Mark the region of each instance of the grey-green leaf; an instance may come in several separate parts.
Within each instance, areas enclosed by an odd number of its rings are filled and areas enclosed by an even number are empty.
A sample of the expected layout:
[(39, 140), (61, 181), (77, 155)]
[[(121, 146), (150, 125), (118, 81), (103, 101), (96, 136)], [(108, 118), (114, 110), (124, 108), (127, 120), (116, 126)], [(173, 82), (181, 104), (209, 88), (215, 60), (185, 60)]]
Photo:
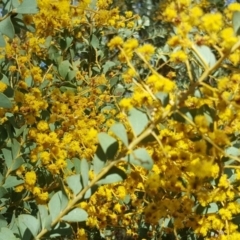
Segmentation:
[(68, 214), (63, 217), (62, 220), (70, 222), (82, 222), (87, 220), (88, 216), (87, 212), (85, 210), (78, 208), (74, 208), (76, 209), (71, 210)]
[(127, 148), (128, 144), (128, 139), (125, 127), (124, 126), (122, 123), (117, 123), (113, 125), (110, 129), (124, 144)]
[(13, 160), (17, 158), (19, 156), (20, 152), (20, 148), (21, 146), (19, 142), (15, 139), (13, 139), (12, 148), (12, 152)]
[(65, 79), (67, 75), (70, 70), (69, 67), (70, 69), (70, 64), (68, 60), (64, 60), (66, 61), (62, 61), (60, 64), (58, 69), (60, 74), (62, 77), (63, 78)]
[(88, 176), (89, 169), (89, 165), (86, 159), (82, 159), (81, 162), (81, 172), (83, 184), (83, 187), (86, 187), (88, 184), (89, 174)]
[(11, 20), (10, 16), (0, 22), (0, 32), (4, 35), (5, 35), (11, 39), (14, 37), (15, 31), (12, 23)]
[(13, 171), (19, 168), (24, 162), (23, 158), (22, 157), (18, 157), (18, 158), (13, 160), (11, 166), (10, 170)]
[(153, 161), (151, 157), (149, 155), (145, 148), (141, 148), (134, 150), (133, 153), (132, 153), (126, 157), (125, 156), (125, 160), (129, 162), (134, 165), (141, 166), (146, 169), (149, 170), (151, 170), (153, 166)]
[(8, 223), (5, 218), (1, 213), (0, 216), (0, 229), (2, 229), (2, 228), (7, 226), (8, 224)]
[(5, 47), (6, 43), (4, 38), (2, 34), (1, 33), (0, 31), (0, 47)]
[(6, 180), (3, 186), (3, 187), (7, 189), (8, 188), (14, 187), (23, 183), (24, 183), (24, 180), (19, 179), (15, 176), (13, 176), (9, 175)]
[(82, 190), (82, 186), (80, 176), (80, 174), (75, 174), (77, 175), (68, 176), (66, 180), (68, 185), (75, 195), (76, 195)]
[(206, 208), (206, 212), (204, 213), (208, 214), (217, 213), (219, 211), (219, 207), (218, 207), (217, 203), (210, 203)]
[(11, 150), (7, 148), (3, 148), (2, 151), (4, 158), (4, 162), (6, 163), (8, 170), (11, 166), (12, 162), (13, 157), (12, 159), (12, 154)]
[(48, 215), (48, 210), (46, 206), (44, 205), (40, 205), (39, 203), (38, 208), (39, 209), (38, 216), (40, 217), (38, 217), (40, 220), (42, 229), (46, 228), (46, 229), (50, 230), (51, 228), (51, 221), (52, 223), (51, 219), (52, 220), (50, 215)]
[(111, 68), (116, 65), (116, 63), (111, 61), (106, 61), (106, 62), (103, 66), (103, 72), (104, 74), (110, 70), (110, 68)]
[(8, 228), (4, 227), (2, 227), (0, 231), (0, 240), (20, 240), (20, 239), (15, 237), (14, 233)]
[(112, 167), (104, 177), (97, 182), (98, 185), (114, 183), (122, 181), (125, 179), (126, 179), (126, 173), (122, 170), (116, 167)]
[(61, 197), (62, 193), (63, 192), (59, 191), (55, 193), (51, 198), (48, 204), (49, 211), (53, 221), (54, 220), (55, 220), (58, 215), (60, 214), (61, 210)]
[(169, 102), (169, 94), (164, 92), (159, 92), (154, 95), (161, 101), (161, 103), (165, 108)]
[(233, 146), (232, 146), (228, 148), (224, 151), (228, 154), (234, 156), (240, 156), (240, 152), (239, 148), (237, 148)]
[(147, 115), (143, 112), (134, 108), (130, 110), (128, 119), (132, 128), (133, 132), (134, 132), (135, 136), (137, 136), (143, 132), (143, 131), (147, 126), (149, 121)]
[(91, 42), (90, 42), (93, 47), (95, 48), (99, 48), (99, 39), (100, 38), (96, 37), (97, 36), (93, 34), (91, 38)]
[(105, 165), (105, 161), (100, 158), (97, 154), (96, 152), (93, 158), (93, 168), (94, 172), (96, 175), (102, 170)]
[(234, 31), (236, 35), (236, 36), (240, 35), (240, 11), (235, 11), (233, 14), (232, 22)]
[[(209, 46), (201, 45), (202, 46), (195, 45), (196, 50), (197, 49), (201, 56), (204, 61), (203, 65), (203, 67), (206, 63), (208, 67), (212, 67), (214, 66), (216, 62), (216, 58)], [(202, 61), (202, 60), (198, 58), (200, 61), (201, 63)]]
[(98, 134), (99, 143), (101, 146), (105, 154), (106, 153), (107, 153), (108, 148), (117, 141), (115, 140), (117, 139), (115, 139), (107, 134), (107, 133), (102, 132)]
[(7, 190), (3, 187), (1, 185), (0, 190), (0, 200), (7, 192)]
[(16, 12), (20, 14), (34, 14), (38, 12), (37, 1), (35, 0), (23, 0), (23, 2), (17, 7)]
[(26, 226), (30, 231), (34, 237), (37, 235), (40, 229), (40, 221), (33, 216), (31, 215), (25, 214), (21, 214), (18, 218), (18, 220), (22, 223), (26, 225)]
[(5, 94), (1, 93), (0, 94), (0, 107), (5, 108), (12, 108), (12, 102), (10, 100)]

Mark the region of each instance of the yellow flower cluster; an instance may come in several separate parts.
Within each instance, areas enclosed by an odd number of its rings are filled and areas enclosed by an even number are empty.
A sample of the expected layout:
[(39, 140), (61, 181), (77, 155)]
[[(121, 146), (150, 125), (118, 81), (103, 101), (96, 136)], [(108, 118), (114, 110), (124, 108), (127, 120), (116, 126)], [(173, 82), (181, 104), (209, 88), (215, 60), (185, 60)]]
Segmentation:
[[(240, 213), (240, 207), (238, 202), (240, 173), (238, 165), (239, 161), (237, 148), (240, 128), (240, 75), (237, 68), (231, 68), (221, 60), (228, 59), (236, 66), (240, 63), (240, 51), (230, 52), (239, 40), (235, 35), (233, 28), (229, 26), (230, 15), (235, 11), (240, 9), (240, 4), (230, 4), (225, 11), (227, 18), (219, 12), (205, 13), (206, 0), (198, 4), (189, 0), (169, 1), (161, 15), (161, 20), (173, 26), (174, 31), (166, 42), (169, 52), (164, 53), (167, 59), (159, 69), (157, 64), (162, 56), (154, 45), (142, 42), (132, 36), (127, 39), (120, 34), (112, 38), (107, 45), (111, 52), (116, 54), (122, 66), (116, 66), (111, 73), (99, 74), (96, 68), (91, 69), (91, 63), (85, 68), (84, 61), (73, 67), (74, 61), (68, 73), (76, 72), (76, 86), (71, 90), (64, 88), (66, 81), (61, 78), (55, 65), (47, 66), (46, 70), (35, 64), (35, 58), (47, 59), (49, 54), (45, 45), (45, 38), (50, 35), (55, 39), (50, 43), (59, 49), (56, 40), (63, 30), (72, 35), (81, 43), (88, 42), (89, 30), (97, 29), (101, 30), (107, 26), (118, 30), (125, 27), (134, 29), (135, 23), (131, 21), (136, 17), (130, 10), (121, 15), (119, 8), (110, 8), (113, 0), (98, 0), (94, 9), (89, 9), (92, 2), (88, 0), (80, 1), (77, 6), (71, 6), (68, 0), (38, 0), (40, 11), (36, 16), (23, 18), (26, 23), (34, 22), (36, 26), (36, 33), (26, 33), (27, 41), (23, 42), (17, 37), (7, 43), (5, 51), (6, 57), (11, 63), (8, 70), (14, 94), (14, 105), (11, 110), (19, 127), (25, 126), (29, 127), (24, 136), (17, 137), (22, 146), (30, 142), (28, 162), (12, 172), (25, 182), (15, 187), (17, 194), (27, 190), (38, 204), (47, 204), (53, 191), (59, 188), (59, 184), (55, 179), (62, 178), (64, 186), (67, 177), (76, 173), (72, 166), (74, 159), (86, 159), (91, 167), (98, 144), (97, 134), (101, 132), (107, 132), (112, 125), (119, 121), (125, 126), (130, 146), (126, 147), (120, 142), (117, 155), (121, 157), (136, 149), (144, 147), (155, 163), (150, 171), (131, 164), (121, 163), (116, 166), (128, 174), (127, 179), (123, 182), (99, 186), (89, 199), (81, 199), (77, 205), (88, 212), (87, 228), (92, 229), (96, 228), (102, 231), (108, 227), (125, 228), (128, 234), (136, 237), (139, 225), (143, 219), (157, 232), (159, 220), (168, 218), (173, 220), (173, 233), (186, 228), (194, 231), (197, 235), (210, 240), (239, 238), (238, 227), (232, 219)], [(133, 107), (145, 112), (148, 124), (142, 135), (135, 137), (126, 116)], [(128, 97), (115, 96), (111, 77), (116, 74), (131, 93)], [(201, 52), (203, 44), (218, 60), (211, 66), (203, 63), (209, 60)], [(53, 185), (40, 183), (40, 170), (50, 175), (54, 181)], [(76, 237), (83, 240), (88, 238), (86, 229), (79, 225), (76, 231)], [(7, 121), (5, 109), (0, 108), (1, 125)], [(222, 76), (214, 71), (220, 66), (230, 72)], [(182, 68), (189, 83), (187, 86), (181, 85)], [(4, 93), (9, 86), (0, 81), (0, 92)], [(89, 180), (94, 182), (95, 176), (91, 168), (89, 172)], [(162, 71), (165, 65), (172, 69), (166, 73)], [(230, 165), (225, 159), (231, 159), (237, 165)], [(172, 230), (163, 226), (160, 231), (167, 232)], [(71, 199), (72, 195), (66, 184), (66, 191)], [(227, 173), (227, 168), (231, 168), (232, 178)], [(198, 208), (203, 208), (207, 212), (199, 213)], [(20, 76), (15, 82), (15, 74)], [(102, 62), (98, 62), (100, 70)], [(154, 139), (148, 141), (147, 136)], [(103, 37), (108, 33), (102, 32)], [(116, 109), (109, 108), (114, 105)], [(98, 55), (94, 61), (98, 61)], [(212, 212), (208, 213), (208, 207)]]

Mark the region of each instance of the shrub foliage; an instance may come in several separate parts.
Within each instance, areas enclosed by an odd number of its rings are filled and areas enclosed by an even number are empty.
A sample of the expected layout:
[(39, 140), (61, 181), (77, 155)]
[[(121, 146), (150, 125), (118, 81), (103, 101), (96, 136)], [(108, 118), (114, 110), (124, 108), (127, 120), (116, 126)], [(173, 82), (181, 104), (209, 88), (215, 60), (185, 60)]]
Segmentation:
[(240, 59), (240, 4), (227, 2), (224, 6), (216, 1), (193, 1), (189, 0), (147, 1), (143, 3), (134, 1), (90, 0), (75, 1), (63, 0), (3, 0), (0, 24), (0, 184), (0, 239), (62, 239), (148, 239), (239, 239), (240, 215), (240, 166), (239, 136), (240, 128), (240, 71), (239, 67)]

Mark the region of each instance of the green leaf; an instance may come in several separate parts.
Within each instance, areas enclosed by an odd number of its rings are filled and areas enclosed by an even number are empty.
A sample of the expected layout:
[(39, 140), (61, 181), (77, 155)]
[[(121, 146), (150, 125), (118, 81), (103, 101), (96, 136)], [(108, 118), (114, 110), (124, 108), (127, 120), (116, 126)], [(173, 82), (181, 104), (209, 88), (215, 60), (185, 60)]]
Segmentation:
[(203, 64), (202, 60), (197, 57), (201, 63), (202, 63), (204, 67), (205, 65), (206, 63), (208, 67), (210, 67), (214, 66), (216, 62), (216, 58), (212, 51), (208, 46), (202, 45), (201, 46), (195, 45), (195, 47), (198, 51), (204, 61), (204, 62)]
[(104, 74), (108, 72), (110, 69), (111, 68), (116, 65), (116, 63), (111, 61), (106, 61), (106, 62), (103, 66), (103, 72)]
[(109, 147), (116, 142), (116, 139), (115, 139), (107, 134), (107, 133), (102, 132), (98, 134), (99, 143), (101, 146), (104, 152), (105, 153), (106, 153)]
[(124, 86), (121, 84), (117, 84), (115, 88), (114, 86), (113, 95), (117, 96), (115, 97), (119, 97), (123, 96), (123, 95), (125, 92), (126, 91), (125, 86)]
[(52, 221), (54, 221), (60, 213), (62, 209), (61, 210), (61, 205), (62, 191), (59, 191), (55, 193), (50, 200), (48, 204), (49, 211), (52, 218)]
[(70, 46), (73, 40), (73, 37), (69, 36), (67, 36), (66, 39), (66, 48), (67, 50)]
[(236, 36), (240, 35), (240, 11), (235, 11), (233, 14), (232, 22), (234, 31)]
[(166, 107), (168, 105), (169, 101), (169, 94), (164, 92), (159, 92), (154, 95), (160, 100), (162, 105), (164, 106), (162, 107)]
[(95, 48), (99, 48), (99, 40), (96, 36), (96, 35), (93, 34), (91, 38), (91, 42), (90, 42), (93, 47)]
[(19, 142), (15, 139), (13, 139), (12, 148), (12, 156), (13, 160), (17, 158), (19, 156), (20, 152), (20, 148), (21, 146)]
[(206, 212), (204, 213), (208, 214), (217, 213), (219, 210), (219, 208), (217, 204), (215, 203), (210, 203), (206, 208)]
[(134, 132), (135, 136), (137, 136), (142, 133), (145, 128), (147, 127), (148, 123), (149, 122), (146, 114), (141, 111), (134, 108), (130, 110), (128, 119), (132, 128), (133, 132)]
[(82, 190), (82, 186), (81, 181), (80, 174), (75, 174), (77, 175), (68, 176), (66, 180), (68, 185), (75, 195), (76, 195)]
[(38, 13), (37, 1), (35, 0), (23, 0), (23, 2), (19, 5), (15, 11), (16, 13), (25, 14), (33, 14)]
[(70, 222), (82, 222), (87, 220), (88, 216), (87, 212), (84, 210), (79, 208), (75, 208), (62, 218), (62, 220)]
[(6, 164), (8, 169), (10, 169), (12, 162), (13, 158), (12, 157), (12, 153), (10, 149), (4, 148), (3, 147), (2, 152), (4, 157), (4, 161)]
[(0, 107), (5, 108), (12, 108), (12, 103), (6, 95), (2, 93), (0, 93)]
[(65, 186), (65, 185), (62, 178), (59, 179), (61, 190), (61, 192), (59, 193), (61, 197), (61, 210), (65, 209), (67, 206), (69, 201)]
[(9, 175), (6, 180), (3, 186), (3, 187), (7, 189), (8, 188), (14, 187), (23, 183), (24, 183), (24, 180), (19, 179), (15, 176), (11, 176)]
[(23, 224), (25, 224), (28, 229), (29, 229), (33, 236), (34, 238), (37, 235), (40, 229), (40, 224), (39, 220), (34, 217), (34, 216), (26, 214), (21, 214), (20, 216), (19, 214), (18, 221), (21, 222)]
[(89, 188), (84, 195), (84, 199), (89, 199), (91, 197), (92, 193), (92, 188)]
[(132, 153), (126, 157), (125, 156), (125, 160), (129, 162), (134, 165), (141, 166), (146, 169), (149, 170), (151, 170), (153, 166), (153, 162), (152, 158), (151, 158), (146, 150), (147, 149), (141, 148), (134, 150), (133, 153)]
[(47, 228), (45, 229), (50, 230), (51, 228), (51, 224), (52, 220), (50, 215), (48, 215), (48, 210), (46, 206), (44, 205), (40, 205), (39, 203), (38, 207), (39, 211), (38, 213), (38, 217), (40, 220), (41, 225), (42, 229)]
[(9, 167), (9, 171), (13, 171), (19, 168), (24, 162), (23, 158), (21, 157), (19, 157), (13, 160), (10, 169)]
[(76, 77), (77, 70), (76, 72), (76, 70), (72, 70), (68, 72), (68, 80), (70, 81)]
[(20, 238), (16, 238), (13, 232), (9, 228), (3, 227), (2, 227), (0, 231), (0, 240), (20, 240)]
[(237, 148), (233, 146), (230, 147), (225, 150), (226, 154), (234, 156), (240, 156), (240, 152), (239, 148)]
[(82, 159), (81, 162), (81, 174), (83, 183), (83, 187), (86, 187), (88, 184), (89, 174), (88, 176), (89, 169), (89, 165), (86, 159)]
[(2, 34), (0, 32), (0, 47), (5, 47), (6, 43), (4, 38)]
[(96, 152), (93, 158), (93, 169), (95, 174), (97, 175), (103, 168), (104, 167), (107, 160), (106, 156), (103, 151), (101, 147), (101, 146), (98, 145)]
[(80, 159), (76, 158), (71, 159), (73, 160), (75, 171), (78, 175), (79, 174), (81, 173), (81, 163)]
[(7, 192), (7, 191), (4, 187), (0, 187), (0, 200)]
[(46, 48), (49, 48), (51, 46), (52, 36), (49, 36), (45, 39), (45, 43), (44, 44)]
[(12, 23), (11, 20), (10, 16), (0, 22), (0, 32), (4, 35), (5, 35), (11, 39), (14, 37), (15, 31)]
[(2, 74), (1, 81), (9, 86), (10, 84), (8, 77), (6, 75)]
[(60, 74), (61, 75), (63, 79), (65, 79), (69, 71), (69, 69), (71, 65), (68, 60), (64, 60), (66, 61), (62, 61), (60, 64), (58, 69)]
[(8, 224), (8, 223), (5, 218), (5, 216), (4, 218), (2, 214), (0, 214), (0, 229), (2, 229), (2, 228), (7, 226)]
[(105, 174), (102, 179), (100, 179), (97, 183), (98, 185), (114, 183), (122, 181), (127, 177), (126, 173), (122, 170), (114, 166), (115, 167), (113, 167), (108, 171), (109, 172)]
[(125, 127), (124, 126), (122, 123), (117, 123), (113, 125), (110, 129), (110, 131), (111, 131), (123, 142), (126, 147), (128, 147), (128, 139)]
[(33, 84), (33, 80), (32, 76), (30, 76), (26, 78), (25, 81), (28, 87), (31, 87)]
[(106, 154), (108, 159), (113, 159), (116, 153), (118, 148), (118, 144), (117, 140), (107, 134), (107, 133), (102, 132), (98, 134), (99, 143), (102, 148), (104, 153)]
[(11, 0), (11, 3), (13, 8), (17, 8), (20, 4), (21, 3), (17, 0)]

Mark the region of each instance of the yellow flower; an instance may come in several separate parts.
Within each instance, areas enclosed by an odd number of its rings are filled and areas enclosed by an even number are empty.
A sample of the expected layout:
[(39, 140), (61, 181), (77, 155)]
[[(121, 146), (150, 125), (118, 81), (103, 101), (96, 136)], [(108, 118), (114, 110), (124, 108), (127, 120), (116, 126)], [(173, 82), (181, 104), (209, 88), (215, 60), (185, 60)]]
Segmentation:
[(42, 202), (46, 202), (47, 201), (49, 196), (48, 197), (48, 192), (44, 192), (39, 194), (37, 195), (39, 196), (37, 196), (40, 201)]
[(17, 70), (17, 67), (13, 65), (11, 66), (10, 66), (8, 70), (13, 73), (14, 72)]
[(123, 200), (125, 198), (126, 194), (126, 190), (124, 186), (119, 186), (117, 189), (117, 193), (116, 193), (119, 198)]
[(112, 49), (119, 47), (117, 46), (122, 46), (123, 44), (123, 39), (121, 37), (117, 36), (113, 38), (112, 38), (108, 44), (108, 48), (109, 46), (110, 50), (114, 50)]
[(30, 185), (28, 186), (32, 186), (36, 184), (37, 178), (36, 173), (33, 171), (29, 171), (31, 172), (27, 172), (25, 175), (25, 184)]
[(188, 57), (187, 56), (185, 52), (181, 50), (174, 52), (170, 55), (170, 61), (177, 63), (186, 61)]
[(25, 168), (22, 164), (16, 171), (16, 175), (18, 176), (22, 176), (25, 171)]
[(87, 240), (87, 235), (84, 228), (78, 228), (77, 233), (77, 238), (78, 236), (77, 240)]
[(131, 109), (133, 107), (131, 101), (133, 101), (129, 98), (124, 98), (120, 101), (119, 105), (120, 107), (127, 111)]
[(203, 12), (201, 8), (197, 6), (194, 7), (189, 10), (190, 14), (189, 13), (190, 17), (190, 21), (193, 27), (194, 26), (195, 26), (199, 24), (200, 22), (201, 24), (201, 17), (203, 14)]
[(37, 125), (37, 129), (42, 132), (47, 131), (49, 128), (48, 123), (46, 121), (42, 120), (40, 121), (39, 121)]
[(209, 127), (210, 124), (209, 123), (204, 115), (197, 115), (194, 119), (194, 121), (196, 124), (198, 130), (202, 133), (206, 133), (210, 130)]
[(148, 60), (149, 60), (152, 55), (153, 55), (155, 51), (155, 47), (153, 45), (149, 44), (144, 44), (144, 45), (140, 47), (135, 51), (138, 53), (142, 54), (145, 59)]
[(19, 184), (21, 185), (16, 186), (14, 189), (15, 192), (22, 192), (24, 189), (24, 184)]
[(231, 211), (230, 211), (227, 209), (221, 208), (219, 211), (220, 217), (221, 215), (222, 220), (231, 220), (232, 219), (232, 215)]
[(131, 11), (126, 11), (125, 14), (126, 18), (131, 18), (133, 16), (133, 12)]
[(0, 81), (0, 92), (4, 92), (7, 88), (7, 84), (4, 83)]
[(46, 151), (42, 152), (40, 155), (41, 161), (43, 165), (46, 165), (50, 163), (50, 158), (51, 160), (50, 156), (50, 153)]
[(177, 14), (178, 14), (176, 10), (176, 4), (175, 6), (174, 2), (173, 2), (169, 4), (168, 5), (163, 13), (163, 14), (165, 21), (170, 22), (174, 22), (175, 18), (177, 18)]
[(223, 41), (220, 44), (222, 47), (228, 50), (230, 50), (238, 40), (239, 39), (235, 36), (233, 28), (229, 27), (230, 28), (226, 28), (221, 31), (220, 35)]
[(211, 13), (209, 14), (205, 14), (202, 18), (202, 25), (203, 29), (209, 33), (215, 32), (219, 32), (222, 29), (223, 25), (223, 18), (222, 14), (218, 13)]
[(39, 187), (34, 187), (33, 190), (33, 194), (37, 196), (41, 193), (41, 188)]

